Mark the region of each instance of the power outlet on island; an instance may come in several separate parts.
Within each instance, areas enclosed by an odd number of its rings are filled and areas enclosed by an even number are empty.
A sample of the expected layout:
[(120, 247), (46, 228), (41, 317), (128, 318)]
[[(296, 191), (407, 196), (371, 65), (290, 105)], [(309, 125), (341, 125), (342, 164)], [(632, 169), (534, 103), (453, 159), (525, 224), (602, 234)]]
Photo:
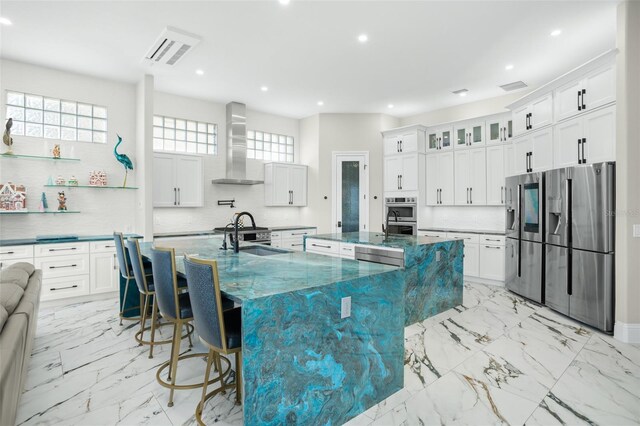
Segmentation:
[(436, 251), (436, 262), (439, 262), (441, 259), (441, 253), (438, 249), (438, 251)]
[(348, 297), (343, 297), (341, 300), (341, 319), (347, 318), (351, 316), (351, 298), (350, 296)]

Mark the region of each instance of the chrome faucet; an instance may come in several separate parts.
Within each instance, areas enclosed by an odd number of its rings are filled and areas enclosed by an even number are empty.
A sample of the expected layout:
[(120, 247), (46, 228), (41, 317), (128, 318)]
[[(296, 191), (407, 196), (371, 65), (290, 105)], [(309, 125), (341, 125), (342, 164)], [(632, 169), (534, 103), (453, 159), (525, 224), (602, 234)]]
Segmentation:
[(256, 226), (255, 221), (253, 216), (248, 212), (244, 211), (236, 215), (234, 223), (234, 234), (235, 232), (233, 244), (234, 248), (234, 253), (239, 253), (239, 242), (238, 231), (239, 221), (241, 217), (245, 215), (249, 216), (250, 220), (251, 220), (252, 226), (255, 230)]
[(389, 218), (391, 214), (393, 214), (397, 223), (398, 219), (398, 211), (394, 210), (389, 210), (386, 217), (386, 228), (384, 223), (383, 225), (383, 231), (385, 234), (385, 239), (388, 238), (389, 226)]
[[(234, 223), (231, 222), (227, 224), (224, 229), (223, 240), (222, 245), (220, 249), (225, 251), (228, 249), (227, 244), (227, 231), (229, 228), (234, 226)], [(230, 239), (233, 237), (231, 236), (233, 235), (229, 234)]]

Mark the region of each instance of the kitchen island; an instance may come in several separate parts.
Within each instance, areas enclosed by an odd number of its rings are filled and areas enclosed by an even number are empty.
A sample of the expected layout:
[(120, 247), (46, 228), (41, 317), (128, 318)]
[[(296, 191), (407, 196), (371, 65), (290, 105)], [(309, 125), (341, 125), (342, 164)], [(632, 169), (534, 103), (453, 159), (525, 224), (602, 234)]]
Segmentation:
[[(306, 246), (308, 241), (320, 240), (357, 246), (386, 248), (403, 252), (403, 259), (402, 280), (404, 284), (404, 317), (405, 327), (462, 304), (463, 284), (463, 256), (464, 246), (462, 241), (420, 236), (396, 235), (385, 236), (384, 234), (371, 232), (352, 232), (337, 234), (324, 234), (306, 237), (305, 242), (305, 251), (311, 248)], [(339, 253), (336, 249), (328, 253)]]
[[(242, 306), (242, 349), (243, 411), (245, 424), (341, 424), (403, 388), (404, 328), (404, 296), (403, 271), (391, 266), (274, 249), (276, 254), (260, 256), (242, 250), (238, 253), (220, 250), (222, 238), (214, 237), (206, 240), (179, 240), (161, 241), (158, 245), (176, 248), (178, 272), (184, 272), (183, 253), (218, 261), (221, 292)], [(341, 309), (343, 298), (350, 298), (350, 313)], [(143, 254), (148, 255), (152, 243), (142, 243)]]

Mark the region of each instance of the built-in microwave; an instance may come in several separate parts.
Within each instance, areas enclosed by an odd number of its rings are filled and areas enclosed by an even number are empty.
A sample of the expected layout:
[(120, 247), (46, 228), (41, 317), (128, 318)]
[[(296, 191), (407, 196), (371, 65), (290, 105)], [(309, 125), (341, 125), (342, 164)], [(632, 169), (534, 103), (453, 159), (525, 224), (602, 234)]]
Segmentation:
[(417, 197), (387, 197), (385, 200), (385, 218), (389, 214), (390, 220), (398, 222), (417, 222)]

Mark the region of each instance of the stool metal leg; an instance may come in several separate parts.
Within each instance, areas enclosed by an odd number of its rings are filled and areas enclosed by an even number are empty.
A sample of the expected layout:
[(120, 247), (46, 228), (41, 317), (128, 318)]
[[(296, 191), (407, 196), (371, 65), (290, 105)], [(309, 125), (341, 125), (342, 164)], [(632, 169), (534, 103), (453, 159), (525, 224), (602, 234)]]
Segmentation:
[(182, 325), (177, 321), (174, 328), (174, 333), (173, 340), (171, 357), (170, 361), (171, 365), (171, 383), (169, 401), (168, 406), (171, 407), (173, 406), (173, 398), (177, 373), (178, 364), (178, 360), (180, 352), (180, 345), (182, 337)]
[(237, 351), (235, 356), (236, 364), (236, 404), (240, 405), (242, 400), (241, 394), (242, 390), (242, 355), (241, 351)]
[(120, 313), (120, 323), (121, 327), (123, 325), (124, 307), (126, 303), (128, 293), (130, 278), (126, 278), (125, 288), (123, 298), (121, 302)]
[[(149, 296), (145, 294), (144, 298), (143, 311), (141, 314), (140, 325), (140, 340), (143, 340), (143, 336), (147, 317), (148, 306), (149, 300)], [(139, 342), (139, 346), (143, 345)]]
[(151, 340), (149, 355), (149, 359), (153, 358), (153, 349), (155, 345), (155, 334), (157, 318), (157, 310), (158, 312), (157, 303), (157, 299), (154, 293), (153, 298), (152, 307), (151, 330)]
[(196, 408), (195, 416), (197, 421), (199, 425), (204, 425), (201, 417), (204, 406), (206, 400), (207, 392), (207, 384), (209, 380), (211, 369), (212, 364), (214, 357), (214, 352), (211, 348), (208, 354), (206, 370), (205, 371), (205, 376), (202, 393), (201, 399), (199, 403)]

